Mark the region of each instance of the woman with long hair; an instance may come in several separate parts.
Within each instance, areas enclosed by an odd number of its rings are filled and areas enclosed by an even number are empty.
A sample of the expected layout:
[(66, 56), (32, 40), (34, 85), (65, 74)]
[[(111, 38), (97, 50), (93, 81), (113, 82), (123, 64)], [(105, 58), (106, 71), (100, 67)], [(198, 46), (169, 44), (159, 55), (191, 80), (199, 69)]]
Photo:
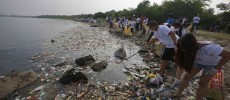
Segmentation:
[(180, 78), (183, 71), (185, 71), (186, 72), (184, 76), (181, 80), (181, 85), (177, 91), (173, 96), (176, 97), (180, 96), (183, 91), (188, 85), (188, 81), (192, 79), (199, 71), (203, 70), (202, 75), (199, 82), (199, 87), (197, 91), (196, 98), (196, 100), (200, 100), (204, 97), (207, 92), (208, 88), (208, 84), (211, 79), (217, 72), (222, 66), (230, 60), (230, 51), (224, 49), (218, 44), (214, 43), (210, 41), (197, 41), (195, 37), (191, 34), (184, 34), (186, 35), (182, 36), (178, 42), (176, 54), (176, 65), (178, 65), (177, 72), (177, 78)]

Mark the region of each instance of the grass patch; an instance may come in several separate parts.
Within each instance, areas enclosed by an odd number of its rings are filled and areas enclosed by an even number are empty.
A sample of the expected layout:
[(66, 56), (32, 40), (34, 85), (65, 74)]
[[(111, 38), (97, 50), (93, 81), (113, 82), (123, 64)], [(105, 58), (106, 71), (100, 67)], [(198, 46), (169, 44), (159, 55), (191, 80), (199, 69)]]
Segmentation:
[(198, 33), (198, 35), (203, 37), (206, 38), (213, 38), (219, 40), (228, 40), (226, 41), (230, 42), (230, 34), (223, 33), (219, 33), (218, 31), (218, 33), (214, 32), (211, 32), (199, 30)]

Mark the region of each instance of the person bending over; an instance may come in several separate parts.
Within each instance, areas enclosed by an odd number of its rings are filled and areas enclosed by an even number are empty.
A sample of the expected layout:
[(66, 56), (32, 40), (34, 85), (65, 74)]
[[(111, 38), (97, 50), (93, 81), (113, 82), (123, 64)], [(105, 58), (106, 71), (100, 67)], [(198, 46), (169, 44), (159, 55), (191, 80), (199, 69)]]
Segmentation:
[(218, 44), (214, 43), (210, 41), (197, 41), (193, 34), (184, 34), (186, 35), (182, 36), (178, 42), (177, 48), (176, 59), (176, 65), (178, 65), (177, 70), (176, 77), (179, 78), (181, 77), (183, 71), (187, 72), (186, 73), (181, 80), (180, 84), (181, 84), (179, 88), (173, 96), (173, 97), (177, 97), (180, 96), (184, 89), (188, 87), (188, 81), (192, 79), (199, 71), (203, 70), (199, 83), (199, 87), (196, 94), (196, 100), (200, 100), (204, 97), (207, 92), (208, 88), (208, 83), (221, 67), (230, 60), (230, 51), (224, 49)]
[(168, 64), (168, 61), (173, 61), (174, 63), (175, 49), (177, 41), (180, 38), (173, 32), (172, 32), (170, 28), (165, 25), (159, 25), (155, 22), (150, 22), (149, 25), (149, 29), (154, 31), (154, 35), (153, 36), (147, 44), (147, 45), (151, 44), (155, 44), (155, 43), (158, 39), (164, 46), (165, 44), (165, 48), (161, 59), (162, 60), (161, 64), (160, 73), (160, 74), (163, 78), (165, 75), (165, 70)]

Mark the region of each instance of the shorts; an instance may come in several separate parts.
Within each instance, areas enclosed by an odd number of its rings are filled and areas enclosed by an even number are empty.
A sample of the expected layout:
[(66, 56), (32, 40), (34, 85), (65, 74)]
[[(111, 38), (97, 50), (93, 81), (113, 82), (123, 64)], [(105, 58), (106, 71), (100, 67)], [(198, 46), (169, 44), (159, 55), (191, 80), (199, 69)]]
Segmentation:
[(110, 23), (110, 28), (113, 28), (113, 23)]
[(162, 55), (162, 59), (160, 60), (169, 60), (174, 62), (176, 60), (174, 59), (175, 53), (175, 49), (173, 48), (165, 48)]
[(196, 28), (197, 31), (198, 23), (193, 23), (192, 26), (192, 30), (193, 32)]
[(214, 68), (216, 65), (204, 65), (195, 63), (194, 66), (194, 67), (199, 69), (203, 69), (203, 73), (207, 73), (210, 69)]

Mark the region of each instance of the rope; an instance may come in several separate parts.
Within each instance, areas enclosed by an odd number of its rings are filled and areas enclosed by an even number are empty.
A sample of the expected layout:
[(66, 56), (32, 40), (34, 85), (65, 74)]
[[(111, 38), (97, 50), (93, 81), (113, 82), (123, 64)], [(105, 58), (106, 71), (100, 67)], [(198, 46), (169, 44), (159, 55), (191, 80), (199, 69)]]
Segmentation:
[(127, 60), (132, 57), (139, 53), (139, 51), (130, 56), (124, 59)]
[(143, 50), (140, 50), (138, 51), (132, 55), (124, 59), (127, 60), (132, 57), (139, 53), (140, 52), (150, 52), (146, 50), (147, 51)]

